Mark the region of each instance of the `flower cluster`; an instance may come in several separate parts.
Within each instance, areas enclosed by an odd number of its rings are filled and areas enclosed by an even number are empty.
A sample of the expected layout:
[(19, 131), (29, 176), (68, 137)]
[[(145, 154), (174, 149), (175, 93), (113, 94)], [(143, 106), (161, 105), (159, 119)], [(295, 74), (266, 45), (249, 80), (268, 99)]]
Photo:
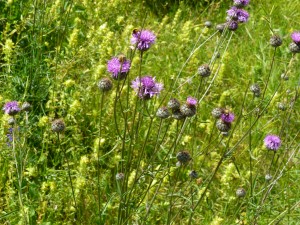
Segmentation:
[(146, 76), (139, 78), (139, 77), (132, 81), (132, 85), (131, 86), (136, 92), (141, 99), (149, 99), (156, 95), (160, 94), (160, 93), (163, 88), (163, 84), (159, 83), (158, 84), (155, 80), (155, 77), (147, 76)]
[(235, 117), (233, 113), (226, 109), (220, 108), (216, 108), (212, 110), (212, 116), (217, 119), (218, 119), (216, 123), (216, 127), (222, 132), (222, 134), (226, 135), (228, 131), (229, 131), (231, 127), (231, 123), (233, 122)]
[(246, 10), (242, 9), (244, 7), (248, 5), (249, 4), (249, 0), (234, 0), (234, 6), (227, 10), (227, 19), (226, 17), (228, 29), (233, 31), (237, 29), (238, 29), (238, 24), (247, 22), (249, 18), (249, 14)]
[(198, 104), (197, 99), (194, 98), (190, 96), (188, 98), (187, 96), (186, 102), (182, 104), (175, 98), (170, 99), (167, 105), (168, 107), (172, 112), (172, 117), (175, 119), (179, 120), (183, 119), (187, 117), (191, 117), (195, 115), (196, 113), (196, 105)]
[(141, 51), (145, 51), (147, 50), (155, 43), (156, 39), (156, 35), (152, 32), (149, 30), (144, 30), (138, 31), (140, 30), (135, 29), (132, 34), (131, 42), (134, 46), (135, 44), (138, 50), (139, 49)]

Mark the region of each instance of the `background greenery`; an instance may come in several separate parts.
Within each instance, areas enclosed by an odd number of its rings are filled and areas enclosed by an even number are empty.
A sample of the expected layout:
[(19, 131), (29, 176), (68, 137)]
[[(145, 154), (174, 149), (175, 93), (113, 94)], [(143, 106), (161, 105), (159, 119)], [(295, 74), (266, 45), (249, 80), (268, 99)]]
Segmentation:
[[(123, 53), (129, 57), (131, 32), (135, 28), (148, 28), (158, 36), (155, 45), (143, 55), (142, 75), (151, 74), (168, 89), (179, 73), (181, 74), (174, 90), (170, 92), (166, 101), (161, 97), (149, 103), (150, 112), (154, 114), (160, 103), (166, 104), (169, 97), (175, 97), (183, 101), (200, 86), (199, 77), (194, 75), (201, 64), (210, 62), (221, 39), (229, 40), (229, 34), (224, 37), (215, 33), (214, 25), (224, 22), (231, 1), (153, 1), (121, 0), (107, 1), (97, 0), (15, 1), (0, 1), (0, 100), (1, 106), (8, 101), (30, 102), (32, 106), (27, 125), (24, 114), (18, 115), (18, 147), (23, 168), (22, 192), (25, 212), (21, 211), (18, 199), (18, 186), (15, 166), (11, 148), (7, 143), (7, 115), (1, 114), (0, 189), (0, 224), (26, 224), (25, 213), (29, 224), (119, 224), (121, 194), (114, 176), (120, 171), (122, 146), (113, 122), (115, 90), (105, 96), (102, 116), (102, 134), (99, 141), (99, 122), (101, 94), (96, 85), (100, 78), (109, 76), (105, 65), (111, 57)], [(191, 209), (204, 190), (225, 149), (230, 149), (243, 138), (256, 116), (253, 112), (255, 108), (270, 101), (268, 108), (247, 136), (222, 163), (194, 216), (194, 224), (253, 224), (256, 219), (257, 224), (298, 224), (300, 179), (299, 170), (299, 56), (295, 55), (290, 63), (292, 56), (288, 49), (291, 31), (300, 30), (300, 2), (291, 0), (281, 1), (268, 0), (264, 1), (251, 1), (249, 6), (250, 20), (234, 32), (227, 49), (224, 43), (218, 50), (221, 55), (213, 69), (220, 67), (218, 76), (198, 107), (197, 116), (188, 126), (175, 151), (167, 154), (178, 134), (178, 124), (170, 120), (166, 139), (161, 144), (155, 160), (150, 161), (159, 123), (158, 119), (152, 120), (145, 116), (140, 122), (140, 138), (135, 140), (132, 152), (135, 157), (142, 156), (146, 158), (135, 165), (137, 169), (126, 173), (127, 184), (131, 192), (126, 207), (130, 208), (127, 220), (122, 220), (123, 224), (187, 224)], [(228, 139), (218, 141), (219, 133), (215, 130), (211, 110), (218, 106), (230, 108), (236, 115), (236, 126)], [(199, 179), (190, 181), (188, 168), (176, 168), (176, 152), (181, 149), (189, 149), (193, 154), (193, 163), (189, 168), (198, 171)], [(268, 132), (280, 135), (283, 144), (275, 158), (263, 146), (263, 139)], [(273, 34), (281, 35), (284, 44), (276, 50), (274, 67), (268, 83), (267, 79), (270, 71), (274, 49), (268, 43)], [(64, 118), (67, 127), (60, 140), (51, 130), (51, 121), (55, 118)], [(268, 84), (265, 99), (254, 99), (248, 89), (251, 83), (257, 83), (263, 88)], [(192, 57), (180, 73), (182, 66), (189, 56), (200, 35), (200, 41), (209, 40)], [(132, 59), (132, 68), (128, 79), (133, 80), (139, 73), (139, 57), (137, 53)], [(75, 208), (68, 176), (66, 157), (70, 165), (77, 204)], [(157, 194), (149, 215), (147, 213), (147, 200), (141, 199), (146, 190), (150, 197)], [(147, 141), (144, 155), (139, 155), (139, 149), (143, 149), (149, 122), (153, 122), (153, 131)], [(269, 193), (265, 175), (269, 172), (274, 175), (274, 185)], [(246, 188), (247, 194), (245, 198), (236, 198), (235, 192), (238, 187)], [(146, 171), (138, 182), (133, 178), (140, 168)], [(132, 91), (126, 92), (122, 96), (129, 96), (133, 106), (136, 99)], [(212, 80), (208, 80), (202, 84), (203, 91), (195, 95), (201, 96)], [(204, 23), (207, 19), (213, 22), (213, 29), (205, 28)], [(286, 111), (278, 110), (277, 103), (282, 103), (287, 107)], [(154, 183), (148, 191), (147, 184), (155, 173)], [(280, 76), (288, 70), (289, 79), (285, 81)], [(97, 167), (100, 163), (100, 183), (97, 183)], [(266, 202), (260, 202), (267, 192)], [(121, 115), (122, 111), (119, 107), (116, 114)], [(101, 214), (99, 219), (98, 205), (99, 201)], [(172, 197), (175, 202), (171, 213)], [(99, 187), (101, 198), (96, 194)], [(98, 151), (101, 156), (98, 163)]]

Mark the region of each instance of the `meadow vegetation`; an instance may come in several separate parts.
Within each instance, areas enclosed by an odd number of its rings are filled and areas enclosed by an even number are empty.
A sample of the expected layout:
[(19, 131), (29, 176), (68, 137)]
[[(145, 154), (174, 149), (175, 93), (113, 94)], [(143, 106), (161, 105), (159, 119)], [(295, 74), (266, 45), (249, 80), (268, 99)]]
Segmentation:
[(231, 224), (299, 224), (300, 212), (300, 169), (299, 165), (300, 135), (299, 75), (300, 61), (300, 3), (296, 1), (252, 1), (243, 8), (249, 12), (249, 19), (241, 7), (231, 8), (235, 2), (249, 2), (245, 0), (192, 1), (84, 0), (18, 0), (1, 0), (0, 5), (0, 103), (1, 107), (0, 148), (0, 224), (42, 224)]

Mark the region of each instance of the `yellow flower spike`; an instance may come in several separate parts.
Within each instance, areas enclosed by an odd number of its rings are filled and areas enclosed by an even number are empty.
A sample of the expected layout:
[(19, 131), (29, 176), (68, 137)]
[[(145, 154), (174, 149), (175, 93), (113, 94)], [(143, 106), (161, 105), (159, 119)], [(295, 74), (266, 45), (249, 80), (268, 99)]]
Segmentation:
[(69, 88), (70, 87), (74, 86), (75, 85), (75, 81), (71, 79), (69, 79), (64, 82), (65, 87)]
[(222, 223), (224, 219), (221, 218), (217, 216), (217, 218), (216, 216), (210, 224), (211, 225), (220, 225), (224, 223)]
[(48, 125), (49, 123), (49, 117), (45, 116), (44, 116), (40, 118), (38, 124), (39, 127), (44, 127)]
[(69, 112), (70, 111), (71, 113), (75, 113), (78, 112), (81, 108), (81, 104), (78, 100), (74, 100), (70, 106)]

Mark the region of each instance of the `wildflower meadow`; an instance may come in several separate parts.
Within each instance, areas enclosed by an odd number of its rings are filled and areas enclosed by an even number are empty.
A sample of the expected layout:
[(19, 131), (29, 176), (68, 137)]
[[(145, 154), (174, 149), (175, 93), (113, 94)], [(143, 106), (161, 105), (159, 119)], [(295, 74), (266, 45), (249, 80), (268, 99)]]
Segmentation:
[(300, 72), (300, 2), (289, 0), (181, 0), (48, 0), (0, 0), (0, 133), (0, 225), (67, 225), (79, 224), (86, 225), (165, 224), (242, 225), (246, 224), (261, 225), (275, 224), (300, 225), (300, 106), (299, 102)]

